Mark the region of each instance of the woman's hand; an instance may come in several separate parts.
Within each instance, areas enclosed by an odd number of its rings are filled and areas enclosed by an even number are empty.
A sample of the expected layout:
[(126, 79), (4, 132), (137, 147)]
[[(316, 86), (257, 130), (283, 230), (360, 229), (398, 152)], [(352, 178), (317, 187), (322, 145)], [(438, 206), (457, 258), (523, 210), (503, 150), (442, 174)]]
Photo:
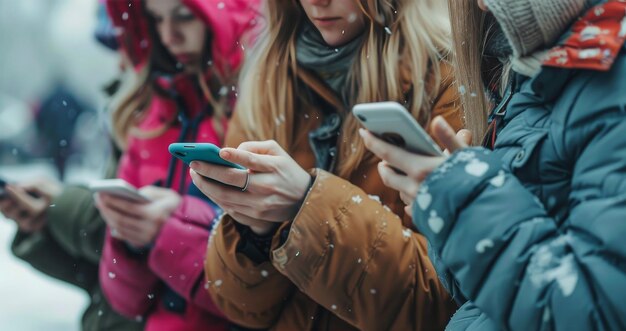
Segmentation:
[[(407, 206), (404, 211), (408, 214), (412, 216), (412, 205), (416, 197), (421, 184), (431, 172), (445, 161), (448, 157), (434, 157), (415, 154), (385, 142), (365, 130), (361, 129), (359, 133), (362, 137), (367, 148), (377, 156), (383, 160), (378, 166), (378, 170), (385, 185), (400, 192), (400, 197)], [(454, 131), (443, 118), (439, 116), (434, 119), (432, 123), (432, 129), (433, 137), (441, 143), (447, 150), (445, 154), (452, 152), (465, 147), (471, 142), (471, 133), (466, 130), (462, 130), (456, 133)]]
[(237, 149), (225, 148), (221, 150), (220, 157), (226, 160), (247, 167), (247, 171), (241, 170), (200, 162), (192, 162), (190, 173), (195, 184), (204, 194), (221, 207), (231, 216), (240, 223), (250, 226), (255, 233), (263, 235), (268, 233), (279, 223), (291, 220), (295, 217), (307, 192), (311, 178), (310, 174), (303, 169), (274, 141), (263, 141), (261, 142), (247, 142), (240, 145)]
[(136, 248), (142, 248), (152, 244), (155, 240), (161, 228), (181, 202), (181, 196), (176, 192), (172, 190), (151, 186), (140, 189), (141, 193), (151, 200), (147, 203), (134, 202), (108, 194), (101, 193), (95, 195), (96, 205), (111, 231), (111, 235), (116, 238), (124, 241)]
[(0, 212), (8, 218), (15, 221), (20, 231), (27, 233), (35, 233), (40, 231), (46, 226), (46, 213), (53, 199), (60, 195), (62, 188), (58, 182), (46, 179), (41, 179), (33, 182), (20, 184), (8, 184), (5, 188), (6, 194), (0, 197)]

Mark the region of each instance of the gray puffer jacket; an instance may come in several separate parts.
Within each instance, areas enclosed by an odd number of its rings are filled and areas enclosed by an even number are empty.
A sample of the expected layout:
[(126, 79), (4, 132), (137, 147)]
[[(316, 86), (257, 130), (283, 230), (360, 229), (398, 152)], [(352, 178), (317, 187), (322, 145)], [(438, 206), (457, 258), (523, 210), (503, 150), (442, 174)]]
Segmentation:
[(430, 175), (423, 184), (414, 205), (414, 223), (429, 240), (431, 257), (437, 266), (439, 275), (457, 299), (466, 302), (447, 327), (451, 330), (626, 330), (626, 47), (622, 47), (610, 69), (606, 71), (544, 67), (536, 77), (515, 76), (517, 87), (501, 124), (493, 152), (483, 148), (469, 148), (458, 152)]

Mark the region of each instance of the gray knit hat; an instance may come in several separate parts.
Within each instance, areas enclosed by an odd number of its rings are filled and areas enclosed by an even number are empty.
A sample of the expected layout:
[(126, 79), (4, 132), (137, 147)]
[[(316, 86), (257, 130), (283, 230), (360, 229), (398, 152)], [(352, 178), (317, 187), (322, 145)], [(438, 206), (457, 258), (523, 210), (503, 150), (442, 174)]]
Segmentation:
[(496, 17), (513, 49), (514, 57), (523, 57), (532, 53), (540, 48), (552, 45), (563, 33), (566, 28), (571, 24), (592, 1), (588, 0), (484, 0), (491, 13)]

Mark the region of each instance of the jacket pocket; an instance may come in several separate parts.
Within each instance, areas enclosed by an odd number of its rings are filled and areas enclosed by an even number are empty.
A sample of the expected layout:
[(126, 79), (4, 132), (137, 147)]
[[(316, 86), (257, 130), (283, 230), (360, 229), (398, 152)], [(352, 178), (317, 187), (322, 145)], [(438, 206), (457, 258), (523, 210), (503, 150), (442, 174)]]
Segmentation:
[(547, 128), (534, 128), (523, 125), (523, 121), (517, 121), (518, 123), (512, 123), (503, 131), (496, 147), (496, 152), (500, 154), (502, 163), (505, 169), (513, 173), (518, 177), (531, 176), (531, 181), (539, 175), (539, 169), (540, 165), (537, 157), (539, 148), (548, 134)]
[(539, 131), (531, 133), (520, 142), (520, 146), (517, 147), (514, 155), (510, 161), (510, 168), (515, 172), (520, 169), (525, 168), (531, 159), (535, 156), (539, 146), (544, 139), (547, 135), (547, 131)]

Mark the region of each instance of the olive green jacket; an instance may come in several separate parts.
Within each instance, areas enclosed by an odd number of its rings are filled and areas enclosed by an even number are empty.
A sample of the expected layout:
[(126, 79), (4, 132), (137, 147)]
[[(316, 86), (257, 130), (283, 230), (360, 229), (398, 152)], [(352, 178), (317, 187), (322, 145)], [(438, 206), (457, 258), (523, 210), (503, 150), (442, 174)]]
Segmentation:
[[(82, 288), (90, 297), (90, 302), (82, 317), (82, 330), (89, 331), (96, 330), (100, 331), (109, 330), (143, 330), (143, 323), (136, 321), (131, 321), (114, 312), (107, 302), (101, 291), (98, 280), (98, 269), (105, 232), (105, 224), (94, 204), (92, 194), (86, 187), (78, 186), (66, 186), (60, 196), (53, 200), (47, 214), (47, 226), (41, 232), (33, 234), (26, 234), (18, 231), (12, 243), (12, 251), (15, 256), (27, 262), (36, 269), (49, 276)], [(109, 176), (115, 173), (116, 159), (109, 168)]]

